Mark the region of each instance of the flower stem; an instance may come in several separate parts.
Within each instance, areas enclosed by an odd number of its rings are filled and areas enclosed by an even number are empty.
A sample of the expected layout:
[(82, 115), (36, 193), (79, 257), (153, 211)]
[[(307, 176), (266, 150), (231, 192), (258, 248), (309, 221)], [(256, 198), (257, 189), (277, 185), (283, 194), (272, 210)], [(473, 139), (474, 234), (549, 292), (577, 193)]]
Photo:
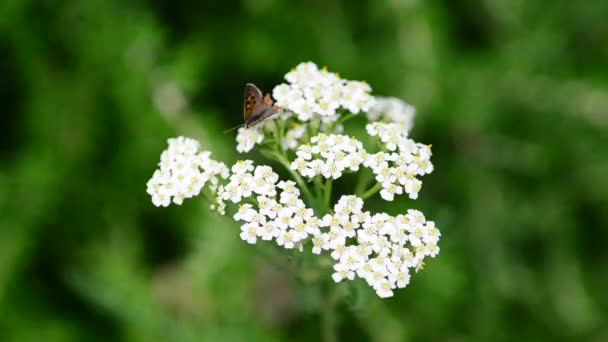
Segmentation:
[(354, 193), (357, 194), (361, 194), (368, 185), (369, 184), (372, 177), (371, 173), (367, 171), (369, 170), (364, 169), (363, 170), (359, 170), (357, 182)]
[(342, 116), (336, 123), (336, 125), (343, 123), (349, 120), (355, 116), (355, 115), (349, 112), (346, 114), (342, 115)]
[(378, 192), (382, 189), (382, 184), (380, 183), (376, 183), (374, 186), (369, 189), (364, 193), (358, 196), (360, 197), (360, 198), (364, 200), (372, 196)]
[(327, 291), (325, 300), (325, 304), (322, 310), (321, 315), (321, 324), (322, 340), (326, 342), (337, 342), (338, 338), (336, 329), (335, 304), (335, 296), (333, 286), (330, 286)]
[(325, 185), (324, 198), (324, 205), (325, 209), (329, 210), (330, 206), (333, 179), (331, 178), (329, 178), (326, 183)]
[(314, 184), (316, 186), (314, 186), (316, 194), (319, 198), (322, 196), (321, 191), (323, 187), (323, 185), (320, 176), (316, 176), (313, 178)]

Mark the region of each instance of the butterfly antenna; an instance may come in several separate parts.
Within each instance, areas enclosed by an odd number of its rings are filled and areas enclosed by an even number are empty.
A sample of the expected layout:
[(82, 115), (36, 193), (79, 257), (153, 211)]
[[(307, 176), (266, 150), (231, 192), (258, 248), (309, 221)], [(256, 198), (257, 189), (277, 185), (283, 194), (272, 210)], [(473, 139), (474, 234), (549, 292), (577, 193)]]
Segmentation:
[(229, 129), (224, 131), (223, 133), (225, 134), (235, 130), (239, 128), (244, 126), (244, 124), (239, 124), (241, 125), (238, 125)]

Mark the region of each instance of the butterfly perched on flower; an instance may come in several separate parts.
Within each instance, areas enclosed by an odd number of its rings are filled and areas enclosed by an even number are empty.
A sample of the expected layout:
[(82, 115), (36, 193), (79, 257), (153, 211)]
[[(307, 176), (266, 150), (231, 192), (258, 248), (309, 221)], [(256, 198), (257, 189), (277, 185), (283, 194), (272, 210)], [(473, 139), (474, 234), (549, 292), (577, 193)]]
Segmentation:
[(277, 106), (273, 106), (273, 102), (268, 94), (264, 96), (258, 87), (251, 83), (245, 85), (244, 104), (244, 127), (247, 128), (254, 126), (269, 117), (279, 112), (280, 108)]

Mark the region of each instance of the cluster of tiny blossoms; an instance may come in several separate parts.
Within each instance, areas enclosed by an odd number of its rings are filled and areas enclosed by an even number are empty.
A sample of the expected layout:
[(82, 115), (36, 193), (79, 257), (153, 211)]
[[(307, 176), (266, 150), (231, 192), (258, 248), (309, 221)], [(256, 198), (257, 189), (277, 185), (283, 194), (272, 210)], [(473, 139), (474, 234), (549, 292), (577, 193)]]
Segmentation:
[[(432, 221), (427, 221), (421, 211), (411, 210), (397, 216), (363, 211), (364, 199), (378, 192), (383, 200), (392, 201), (394, 196), (406, 193), (412, 199), (416, 199), (422, 185), (418, 177), (433, 172), (430, 146), (414, 142), (409, 136), (415, 111), (412, 106), (396, 98), (374, 97), (370, 95), (371, 87), (364, 82), (346, 80), (311, 63), (301, 63), (284, 76), (287, 82), (274, 87), (273, 96), (282, 109), (279, 115), (268, 119), (251, 128), (239, 128), (236, 139), (238, 152), (248, 152), (258, 145), (271, 153), (264, 154), (289, 167), (297, 183), (280, 179), (270, 166), (256, 165), (250, 160), (239, 161), (230, 168), (210, 158), (210, 152), (200, 151), (198, 142), (184, 137), (169, 140), (169, 148), (162, 153), (159, 167), (146, 186), (155, 206), (167, 206), (172, 203), (177, 204), (202, 192), (212, 197), (211, 208), (225, 216), (228, 204), (237, 204), (238, 208), (232, 218), (241, 223), (240, 238), (251, 244), (261, 241), (272, 241), (283, 248), (301, 250), (310, 247), (314, 254), (328, 253), (334, 261), (332, 279), (336, 282), (361, 278), (382, 298), (392, 296), (395, 289), (408, 286), (411, 270), (420, 271), (426, 257), (435, 257), (439, 251), (438, 242), (441, 234)], [(359, 171), (361, 167), (369, 168), (374, 174), (376, 183), (371, 185), (361, 196), (343, 195), (333, 207), (319, 208), (320, 199), (332, 199), (330, 180), (339, 178), (345, 173)], [(344, 121), (358, 113), (365, 113), (367, 134), (378, 143), (379, 149), (368, 152), (361, 141), (342, 134)], [(264, 124), (274, 121), (272, 129), (263, 129)], [(265, 142), (266, 134), (272, 134), (274, 139)], [(319, 187), (312, 191), (307, 186)], [(314, 210), (306, 204), (315, 206)]]
[(235, 220), (245, 222), (241, 227), (241, 238), (251, 244), (256, 243), (258, 238), (266, 241), (275, 240), (278, 245), (288, 249), (296, 247), (302, 248), (302, 242), (308, 238), (310, 234), (317, 234), (319, 230), (319, 220), (315, 217), (312, 209), (307, 208), (304, 202), (299, 198), (300, 192), (296, 185), (293, 181), (279, 181), (279, 176), (268, 166), (254, 166), (251, 160), (237, 162), (232, 168), (232, 173), (229, 179), (229, 183), (218, 191), (218, 195), (222, 200), (234, 203), (240, 203), (248, 200), (252, 203), (240, 204), (237, 213), (233, 216)]
[(370, 122), (380, 121), (384, 121), (402, 124), (402, 127), (405, 132), (409, 132), (413, 126), (413, 119), (416, 112), (414, 107), (397, 98), (389, 97), (375, 97), (375, 102), (374, 104), (367, 113), (367, 117)]
[(411, 199), (416, 199), (423, 183), (415, 177), (432, 172), (433, 166), (430, 161), (431, 151), (429, 146), (417, 143), (406, 137), (401, 123), (384, 123), (376, 122), (367, 125), (367, 131), (372, 136), (378, 136), (386, 146), (387, 152), (382, 151), (371, 154), (364, 149), (362, 143), (355, 138), (333, 134), (329, 135), (322, 133), (312, 138), (311, 143), (302, 145), (296, 151), (296, 158), (291, 165), (291, 169), (295, 170), (305, 177), (312, 178), (319, 176), (335, 179), (340, 178), (345, 171), (357, 172), (361, 165), (370, 168), (375, 175), (376, 180), (382, 187), (380, 194), (384, 200), (390, 201), (394, 199), (395, 194), (407, 193)]
[(358, 171), (360, 165), (369, 157), (361, 142), (354, 138), (343, 135), (327, 134), (322, 133), (311, 138), (311, 143), (302, 145), (296, 151), (297, 158), (291, 163), (291, 168), (297, 171), (304, 177), (311, 178), (318, 176), (329, 179), (329, 178), (336, 179), (342, 176), (346, 169), (353, 172)]
[(322, 232), (313, 236), (313, 252), (318, 254), (323, 250), (331, 250), (331, 257), (336, 261), (332, 278), (337, 282), (348, 279), (352, 280), (357, 276), (363, 279), (383, 298), (393, 296), (393, 289), (406, 287), (409, 283), (410, 277), (409, 268), (419, 270), (423, 265), (423, 261), (426, 256), (435, 257), (439, 251), (438, 242), (440, 234), (433, 221), (427, 221), (422, 213), (416, 210), (408, 210), (406, 215), (391, 216), (384, 213), (371, 214), (367, 211), (362, 211), (363, 200), (355, 196), (342, 196), (334, 207), (333, 214), (326, 214), (321, 221)]
[(199, 143), (194, 139), (179, 137), (168, 139), (168, 148), (161, 154), (159, 166), (147, 184), (147, 192), (151, 195), (153, 204), (157, 206), (168, 206), (171, 202), (180, 205), (185, 198), (190, 198), (199, 194), (208, 182), (212, 191), (218, 187), (219, 181), (218, 177), (228, 178), (228, 169), (224, 163), (218, 162), (210, 158), (211, 153), (207, 151), (200, 151)]
[(432, 155), (430, 146), (414, 142), (413, 140), (408, 138), (407, 133), (404, 129), (404, 123), (387, 123), (375, 122), (367, 125), (366, 128), (369, 135), (379, 137), (382, 142), (388, 151), (386, 152), (381, 151), (374, 154), (370, 154), (364, 163), (365, 166), (371, 168), (376, 176), (376, 180), (381, 184), (383, 189), (380, 193), (381, 197), (386, 200), (392, 201), (395, 194), (407, 193), (411, 199), (416, 199), (423, 183), (416, 177), (431, 173), (434, 167), (430, 161), (431, 153)]
[(246, 128), (242, 127), (238, 129), (237, 137), (236, 138), (237, 144), (236, 148), (239, 153), (243, 153), (252, 150), (255, 145), (261, 143), (264, 139), (264, 135), (260, 127)]
[[(293, 182), (278, 181), (275, 173), (266, 181), (262, 180), (263, 174), (268, 172), (265, 165), (254, 168), (248, 162), (247, 171), (231, 177), (231, 183), (240, 183), (243, 176), (261, 185), (241, 194), (256, 200), (251, 203), (241, 204), (233, 219), (243, 222), (240, 237), (252, 245), (260, 239), (266, 241), (274, 240), (277, 245), (287, 249), (297, 248), (301, 250), (308, 239), (312, 240), (312, 253), (319, 254), (324, 250), (329, 251), (335, 262), (332, 277), (334, 281), (352, 280), (356, 277), (363, 279), (383, 298), (393, 296), (393, 289), (406, 287), (409, 283), (410, 275), (410, 268), (416, 271), (422, 267), (425, 256), (435, 257), (439, 251), (438, 244), (440, 233), (432, 221), (427, 221), (422, 213), (416, 210), (408, 210), (406, 215), (391, 216), (384, 213), (373, 214), (363, 210), (363, 200), (355, 196), (342, 196), (333, 209), (333, 214), (327, 214), (321, 218), (316, 217), (312, 209), (307, 208), (299, 196), (299, 191)], [(223, 197), (240, 203), (239, 194), (231, 194)], [(270, 192), (269, 184), (277, 186)]]
[(336, 73), (328, 72), (326, 68), (320, 69), (313, 62), (302, 63), (284, 76), (288, 82), (279, 85), (274, 88), (273, 93), (277, 105), (295, 114), (300, 121), (308, 121), (316, 117), (331, 121), (335, 120), (339, 109), (341, 108), (355, 114), (368, 111), (374, 103), (374, 99), (370, 94), (371, 88), (367, 83), (358, 81), (351, 81), (340, 78)]

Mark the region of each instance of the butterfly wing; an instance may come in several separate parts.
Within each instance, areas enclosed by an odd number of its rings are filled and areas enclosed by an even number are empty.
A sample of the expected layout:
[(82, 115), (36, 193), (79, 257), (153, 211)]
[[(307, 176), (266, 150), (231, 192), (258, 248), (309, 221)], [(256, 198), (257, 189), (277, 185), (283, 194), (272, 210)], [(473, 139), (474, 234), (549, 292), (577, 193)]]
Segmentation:
[(279, 112), (280, 109), (277, 107), (264, 104), (264, 108), (258, 113), (252, 115), (249, 120), (245, 122), (245, 126), (248, 128), (253, 126), (259, 123), (265, 119)]
[(256, 106), (257, 108), (259, 104), (263, 104), (263, 96), (261, 91), (252, 83), (248, 83), (245, 87), (244, 102), (244, 122), (247, 124), (248, 121), (256, 111)]

